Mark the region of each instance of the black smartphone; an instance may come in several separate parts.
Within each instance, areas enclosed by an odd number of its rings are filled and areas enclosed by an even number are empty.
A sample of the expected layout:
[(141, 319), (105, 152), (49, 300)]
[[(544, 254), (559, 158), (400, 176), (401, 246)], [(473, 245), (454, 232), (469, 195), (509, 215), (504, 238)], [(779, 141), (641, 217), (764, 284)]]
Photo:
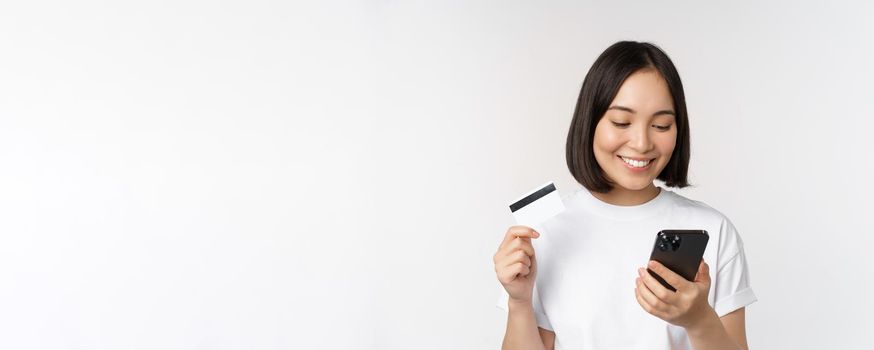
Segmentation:
[[(657, 234), (651, 255), (650, 260), (658, 261), (666, 267), (685, 278), (686, 280), (693, 281), (696, 275), (709, 239), (709, 236), (705, 230), (662, 230)], [(676, 289), (651, 270), (647, 269), (650, 274), (660, 282), (663, 286), (672, 291), (676, 291)]]

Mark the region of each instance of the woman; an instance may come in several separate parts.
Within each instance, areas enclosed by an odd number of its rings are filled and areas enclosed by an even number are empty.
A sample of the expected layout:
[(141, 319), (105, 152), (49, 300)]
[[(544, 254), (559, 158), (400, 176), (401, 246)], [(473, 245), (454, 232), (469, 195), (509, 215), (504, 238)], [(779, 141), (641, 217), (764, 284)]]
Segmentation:
[[(536, 227), (513, 226), (509, 229), (494, 258), (496, 274), (505, 291), (497, 304), (509, 311), (503, 349), (747, 349), (743, 308), (757, 300), (750, 287), (743, 243), (731, 222), (715, 209), (657, 186), (656, 178), (669, 187), (685, 188), (690, 154), (688, 121), (682, 85), (674, 64), (664, 52), (650, 43), (619, 42), (606, 49), (593, 64), (583, 83), (567, 138), (566, 154), (569, 171), (584, 188), (563, 198), (567, 210)], [(704, 229), (711, 236), (694, 282), (686, 280), (657, 262), (647, 261), (655, 234), (663, 229)], [(663, 287), (645, 268), (651, 269), (675, 288), (676, 292)]]

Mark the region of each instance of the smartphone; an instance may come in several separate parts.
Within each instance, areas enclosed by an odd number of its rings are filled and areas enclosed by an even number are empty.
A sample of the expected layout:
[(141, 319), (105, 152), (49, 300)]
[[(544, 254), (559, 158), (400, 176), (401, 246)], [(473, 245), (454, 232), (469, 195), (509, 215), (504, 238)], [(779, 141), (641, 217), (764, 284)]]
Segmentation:
[[(650, 259), (657, 261), (689, 281), (693, 281), (696, 275), (709, 239), (708, 233), (704, 230), (663, 230), (657, 233)], [(647, 269), (649, 273), (665, 287), (672, 291), (676, 291), (676, 289), (651, 270)]]

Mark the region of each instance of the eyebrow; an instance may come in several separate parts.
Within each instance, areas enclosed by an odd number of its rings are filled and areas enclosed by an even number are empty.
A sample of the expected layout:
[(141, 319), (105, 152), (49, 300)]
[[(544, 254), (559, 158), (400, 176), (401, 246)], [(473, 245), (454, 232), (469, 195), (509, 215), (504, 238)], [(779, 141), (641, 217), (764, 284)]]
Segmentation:
[[(614, 109), (628, 112), (634, 114), (636, 113), (636, 111), (630, 108), (618, 105), (616, 105), (609, 107), (608, 110)], [(652, 115), (654, 116), (665, 115), (671, 115), (676, 117), (675, 111), (671, 110), (662, 110), (660, 111), (656, 112)]]

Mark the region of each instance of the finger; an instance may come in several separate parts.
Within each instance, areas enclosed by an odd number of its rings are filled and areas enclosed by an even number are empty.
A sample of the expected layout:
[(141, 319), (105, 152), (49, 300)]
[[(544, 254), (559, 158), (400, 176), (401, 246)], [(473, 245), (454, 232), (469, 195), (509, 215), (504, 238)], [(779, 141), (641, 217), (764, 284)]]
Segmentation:
[(709, 271), (709, 265), (702, 259), (701, 263), (699, 265), (698, 271), (696, 275), (695, 281), (698, 282), (703, 282), (708, 284), (709, 285), (711, 281)]
[(508, 256), (507, 259), (503, 260), (503, 266), (510, 266), (516, 263), (522, 263), (527, 266), (531, 266), (531, 261), (529, 256), (525, 252), (521, 250), (517, 250)]
[(529, 227), (525, 226), (520, 226), (511, 226), (506, 233), (503, 242), (502, 240), (501, 248), (507, 244), (515, 238), (518, 237), (532, 238), (536, 238), (540, 236), (538, 232)]
[(523, 238), (516, 238), (505, 248), (507, 253), (511, 253), (517, 250), (523, 250), (527, 255), (532, 256), (535, 254), (535, 251), (532, 244), (529, 239)]
[(649, 305), (651, 309), (659, 312), (663, 312), (668, 309), (668, 305), (662, 301), (657, 297), (643, 280), (642, 278), (638, 278), (638, 284), (637, 288), (643, 300)]
[(638, 303), (645, 311), (651, 314), (652, 314), (651, 308), (648, 303), (645, 302), (640, 294), (639, 288), (635, 288), (635, 296)]
[(511, 282), (519, 275), (524, 273), (523, 277), (530, 273), (529, 268), (520, 262), (517, 262), (501, 268), (496, 268), (497, 272), (498, 278), (501, 283), (506, 284)]
[(517, 238), (515, 242), (503, 248), (496, 253), (493, 260), (497, 266), (506, 266), (508, 263), (513, 261), (517, 257), (525, 256), (534, 257), (534, 249), (530, 242), (523, 242), (521, 238)]
[(498, 269), (498, 277), (499, 281), (503, 284), (507, 284), (513, 281), (516, 277), (519, 274), (520, 270), (518, 266), (511, 266)]
[(509, 266), (514, 264), (518, 262), (525, 264), (527, 266), (531, 266), (531, 258), (524, 251), (518, 250), (509, 255), (502, 261), (504, 266)]
[(638, 272), (643, 284), (645, 284), (648, 290), (656, 297), (661, 301), (668, 304), (672, 304), (676, 297), (676, 293), (668, 289), (664, 286), (654, 277), (645, 269), (641, 268), (638, 271)]
[(673, 301), (673, 296), (669, 294), (675, 294), (666, 288), (647, 272), (642, 269), (639, 278), (641, 286), (641, 293), (648, 302), (653, 306), (664, 306), (671, 305)]
[(524, 254), (521, 261), (519, 261), (523, 263), (530, 268), (532, 264), (532, 262), (531, 257), (526, 254)]
[[(539, 236), (539, 233), (525, 226), (512, 226), (507, 232), (497, 251), (493, 256), (493, 260), (496, 264), (509, 254), (518, 249), (526, 249), (530, 255), (534, 255), (534, 250), (530, 240), (533, 235)], [(529, 248), (521, 248), (526, 245)]]
[(660, 263), (654, 260), (650, 260), (648, 264), (648, 268), (657, 274), (663, 279), (676, 289), (679, 290), (688, 287), (690, 282), (681, 276), (677, 274)]
[(655, 316), (660, 317), (661, 314), (659, 310), (658, 310), (646, 300), (641, 291), (646, 288), (642, 283), (638, 277), (637, 284), (637, 288), (635, 288), (635, 293), (636, 299), (639, 305), (647, 312)]
[(530, 268), (521, 263), (516, 263), (510, 266), (510, 271), (512, 271), (515, 276), (520, 276), (524, 277), (528, 275), (530, 272)]

